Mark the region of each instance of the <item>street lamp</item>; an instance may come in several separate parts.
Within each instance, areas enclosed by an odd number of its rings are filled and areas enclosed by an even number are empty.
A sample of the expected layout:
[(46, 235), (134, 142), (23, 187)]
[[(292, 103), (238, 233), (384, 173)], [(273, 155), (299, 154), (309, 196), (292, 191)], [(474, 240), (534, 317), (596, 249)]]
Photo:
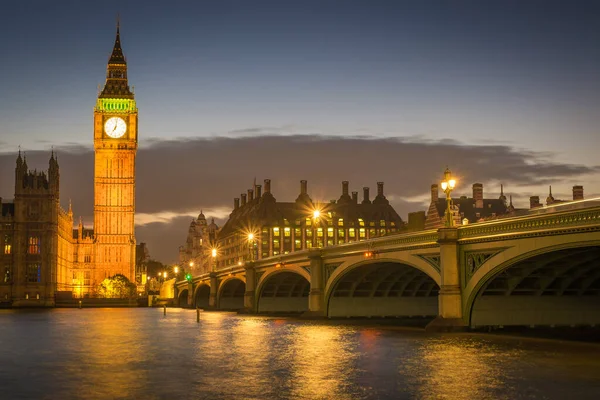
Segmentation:
[(174, 273), (177, 274), (178, 274), (179, 270), (179, 268), (180, 267), (176, 266), (174, 268)]
[(249, 233), (248, 235), (248, 239), (250, 256), (250, 261), (254, 261), (254, 235), (253, 233)]
[(217, 250), (216, 248), (212, 248), (211, 253), (211, 255), (213, 259), (213, 271), (216, 271), (216, 264)]
[(456, 184), (456, 180), (452, 176), (451, 172), (447, 167), (444, 173), (444, 181), (440, 183), (442, 189), (446, 195), (446, 200), (447, 204), (445, 216), (445, 227), (452, 227), (454, 224), (452, 215), (451, 204), (452, 200), (451, 199), (451, 193), (454, 188)]

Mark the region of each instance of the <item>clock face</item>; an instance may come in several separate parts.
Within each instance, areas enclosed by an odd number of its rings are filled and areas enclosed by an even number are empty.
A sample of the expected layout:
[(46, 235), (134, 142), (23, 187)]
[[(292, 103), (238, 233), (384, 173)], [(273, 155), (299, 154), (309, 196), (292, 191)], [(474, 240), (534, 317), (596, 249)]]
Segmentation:
[(118, 117), (112, 117), (105, 121), (104, 128), (106, 134), (112, 138), (118, 138), (122, 137), (125, 133), (127, 127), (125, 122), (122, 118)]

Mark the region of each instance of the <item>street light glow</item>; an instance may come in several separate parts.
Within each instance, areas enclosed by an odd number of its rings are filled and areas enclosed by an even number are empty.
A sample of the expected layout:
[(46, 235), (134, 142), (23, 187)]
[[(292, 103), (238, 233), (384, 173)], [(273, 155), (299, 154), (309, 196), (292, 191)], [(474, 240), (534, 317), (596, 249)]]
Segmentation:
[(216, 258), (217, 254), (217, 250), (218, 249), (214, 248), (211, 250), (211, 254), (213, 258)]
[(317, 219), (318, 218), (320, 217), (320, 210), (317, 209), (313, 211), (313, 218)]
[(179, 271), (179, 269), (176, 265), (174, 268), (174, 272), (176, 275)]

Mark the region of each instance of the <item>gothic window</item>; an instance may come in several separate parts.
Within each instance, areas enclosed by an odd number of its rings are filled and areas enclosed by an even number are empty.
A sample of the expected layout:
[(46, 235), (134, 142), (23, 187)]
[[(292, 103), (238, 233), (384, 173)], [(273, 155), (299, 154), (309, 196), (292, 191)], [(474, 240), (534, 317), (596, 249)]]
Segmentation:
[(85, 271), (84, 274), (84, 284), (85, 286), (89, 286), (90, 284), (91, 276), (91, 272), (89, 271)]
[(32, 263), (27, 265), (26, 276), (26, 282), (31, 283), (37, 283), (41, 282), (41, 264), (37, 263)]
[(11, 254), (12, 252), (12, 236), (8, 234), (6, 234), (4, 240), (4, 254)]
[(40, 254), (40, 240), (39, 236), (29, 236), (28, 243), (28, 253), (31, 254)]

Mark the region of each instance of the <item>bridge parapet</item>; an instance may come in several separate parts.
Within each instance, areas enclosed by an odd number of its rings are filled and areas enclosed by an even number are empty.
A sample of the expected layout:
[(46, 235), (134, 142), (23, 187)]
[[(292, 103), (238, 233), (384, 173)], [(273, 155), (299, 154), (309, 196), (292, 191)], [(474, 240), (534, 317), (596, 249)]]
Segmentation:
[(538, 236), (555, 235), (567, 233), (579, 233), (600, 230), (600, 207), (593, 207), (593, 208), (574, 210), (544, 214), (531, 215), (477, 223), (459, 227), (459, 243), (471, 242), (494, 241), (508, 239), (513, 239), (517, 237)]

